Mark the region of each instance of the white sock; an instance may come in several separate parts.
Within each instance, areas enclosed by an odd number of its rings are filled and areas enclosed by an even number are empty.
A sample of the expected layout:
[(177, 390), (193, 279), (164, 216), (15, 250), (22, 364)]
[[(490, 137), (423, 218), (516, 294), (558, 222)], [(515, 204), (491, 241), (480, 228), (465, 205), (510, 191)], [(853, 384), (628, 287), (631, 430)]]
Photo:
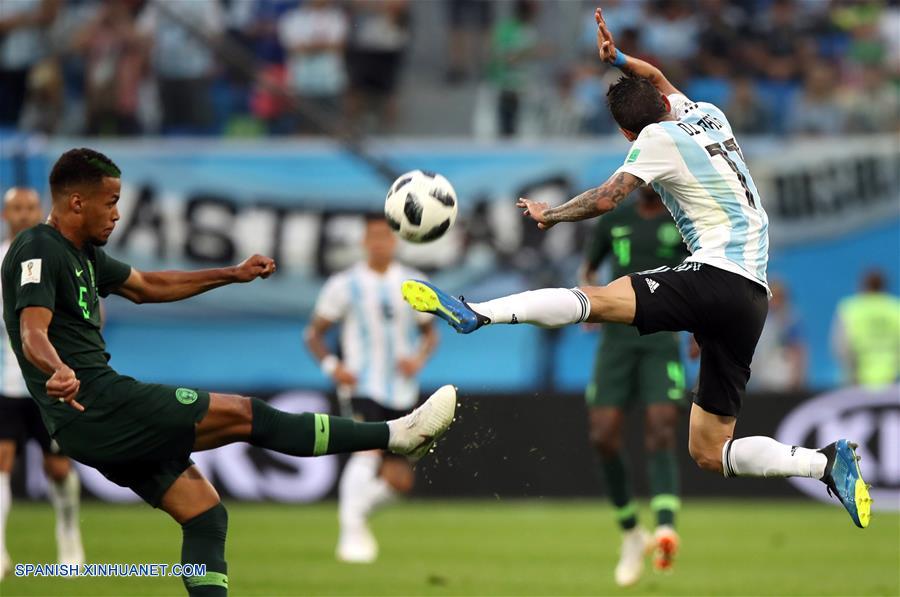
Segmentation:
[(820, 479), (824, 476), (827, 459), (825, 455), (815, 450), (783, 444), (769, 437), (754, 436), (728, 441), (723, 448), (723, 469), (726, 477), (738, 476), (749, 477), (804, 477)]
[(471, 307), (477, 312), (489, 318), (492, 323), (525, 323), (552, 328), (585, 321), (590, 314), (590, 300), (580, 289), (546, 288), (520, 293), (481, 303), (470, 303)]
[(51, 480), (48, 484), (48, 491), (49, 499), (55, 511), (57, 540), (62, 536), (73, 537), (79, 530), (80, 480), (73, 468), (66, 477), (58, 483)]
[(349, 459), (342, 474), (339, 484), (339, 519), (342, 529), (362, 525), (376, 507), (384, 503), (394, 497), (395, 493), (388, 483), (377, 474), (381, 461), (381, 455), (373, 452), (354, 453)]
[(0, 472), (0, 558), (7, 554), (6, 545), (6, 524), (8, 516), (12, 506), (12, 500), (10, 480), (10, 474), (5, 472)]

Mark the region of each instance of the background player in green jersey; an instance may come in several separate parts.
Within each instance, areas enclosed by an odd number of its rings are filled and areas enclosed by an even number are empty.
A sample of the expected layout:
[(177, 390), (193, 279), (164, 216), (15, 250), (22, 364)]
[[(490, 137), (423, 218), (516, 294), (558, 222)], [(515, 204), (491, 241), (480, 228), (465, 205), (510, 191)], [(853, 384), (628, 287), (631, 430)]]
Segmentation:
[(102, 472), (111, 481), (129, 488), (153, 506), (163, 509), (183, 528), (182, 562), (205, 565), (206, 574), (182, 578), (190, 595), (225, 595), (228, 583), (224, 551), (228, 517), (216, 491), (191, 461), (190, 452), (210, 449), (240, 441), (298, 457), (364, 450), (385, 449), (415, 457), (423, 456), (451, 423), (456, 403), (455, 388), (446, 385), (410, 415), (388, 422), (357, 422), (351, 419), (310, 413), (293, 414), (279, 411), (256, 399), (141, 382), (112, 370), (100, 328), (99, 298), (114, 292), (136, 303), (178, 301), (230, 283), (246, 283), (275, 273), (274, 260), (256, 254), (237, 266), (197, 271), (141, 272), (106, 255), (103, 250), (119, 218), (120, 170), (108, 157), (89, 149), (73, 149), (63, 154), (53, 167), (49, 178), (53, 206), (47, 222), (22, 231), (12, 243), (2, 264), (3, 314), (7, 332), (31, 397), (38, 403), (45, 426), (67, 455)]
[[(604, 325), (591, 381), (586, 390), (586, 399), (589, 407), (590, 441), (599, 454), (603, 475), (623, 533), (620, 560), (615, 571), (615, 581), (623, 586), (635, 583), (642, 572), (645, 552), (655, 544), (657, 569), (669, 569), (679, 542), (674, 529), (675, 513), (679, 506), (679, 481), (674, 448), (678, 407), (682, 403), (685, 380), (676, 333), (666, 332), (643, 336), (633, 327), (612, 323)], [(681, 263), (689, 254), (670, 215), (656, 193), (647, 186), (637, 191), (636, 198), (598, 221), (587, 247), (580, 284), (594, 285), (598, 268), (609, 257), (612, 280), (628, 273)], [(622, 449), (625, 411), (637, 405), (645, 407), (644, 445), (647, 454), (652, 507), (657, 517), (657, 528), (654, 539), (639, 525)]]

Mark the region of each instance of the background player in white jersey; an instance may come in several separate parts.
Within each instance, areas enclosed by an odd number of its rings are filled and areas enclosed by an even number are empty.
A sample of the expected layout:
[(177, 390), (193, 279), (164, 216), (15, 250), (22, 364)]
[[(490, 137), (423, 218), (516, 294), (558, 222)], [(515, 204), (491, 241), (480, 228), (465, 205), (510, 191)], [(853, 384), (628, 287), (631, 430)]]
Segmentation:
[[(367, 218), (364, 240), (366, 259), (328, 279), (319, 296), (311, 323), (306, 332), (307, 346), (336, 385), (339, 397), (348, 398), (354, 416), (365, 421), (377, 421), (404, 415), (416, 405), (419, 397), (416, 377), (436, 347), (437, 335), (430, 317), (415, 312), (404, 303), (400, 290), (402, 280), (422, 274), (394, 261), (397, 238), (382, 216)], [(377, 544), (366, 522), (374, 508), (400, 493), (411, 491), (414, 478), (410, 461), (392, 454), (371, 451), (353, 454), (345, 466), (339, 485), (339, 507), (340, 535), (336, 552), (339, 560), (368, 564), (377, 558)], [(340, 343), (342, 358), (332, 353), (326, 343), (326, 332), (337, 323), (341, 325)]]
[[(4, 329), (3, 344), (0, 354), (0, 579), (8, 572), (12, 563), (6, 547), (6, 523), (12, 505), (10, 479), (15, 461), (17, 448), (21, 449), (30, 438), (40, 443), (44, 456), (44, 470), (48, 479), (48, 493), (56, 515), (56, 537), (59, 563), (80, 564), (85, 560), (79, 526), (80, 483), (71, 461), (59, 453), (59, 447), (50, 437), (41, 418), (39, 408), (30, 396)], [(42, 214), (38, 192), (28, 188), (13, 187), (4, 194), (3, 217), (8, 227), (8, 235), (0, 247), (0, 261), (5, 257), (11, 241), (20, 232), (41, 222)]]
[(785, 445), (767, 437), (731, 438), (750, 374), (750, 363), (766, 317), (768, 296), (766, 277), (769, 221), (726, 116), (713, 104), (693, 102), (676, 90), (658, 68), (618, 51), (602, 17), (601, 9), (596, 9), (597, 41), (601, 59), (622, 69), (627, 75), (611, 86), (607, 95), (609, 107), (624, 136), (634, 143), (623, 165), (602, 185), (585, 192), (558, 207), (521, 198), (516, 204), (544, 230), (558, 223), (592, 218), (615, 209), (633, 189), (650, 183), (670, 211), (692, 255), (677, 268), (663, 267), (622, 277), (605, 286), (531, 291), (469, 306), (429, 284), (411, 280), (404, 283), (404, 295), (415, 308), (441, 316), (460, 332), (469, 333), (486, 324), (523, 323), (552, 327), (588, 321), (633, 324), (641, 334), (685, 330), (693, 333), (701, 348), (699, 380), (690, 417), (689, 452), (701, 468), (731, 476), (772, 477), (800, 476), (820, 479), (838, 497), (858, 527), (868, 526), (871, 500), (857, 463), (855, 445), (843, 439), (818, 450)]

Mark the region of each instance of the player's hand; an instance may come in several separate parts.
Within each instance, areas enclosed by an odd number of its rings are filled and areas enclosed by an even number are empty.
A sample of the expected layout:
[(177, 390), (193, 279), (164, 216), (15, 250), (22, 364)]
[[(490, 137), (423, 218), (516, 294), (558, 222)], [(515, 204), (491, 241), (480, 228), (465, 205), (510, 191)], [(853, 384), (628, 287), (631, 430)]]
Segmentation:
[(236, 266), (234, 266), (236, 281), (240, 283), (244, 283), (252, 281), (260, 277), (264, 279), (267, 278), (276, 271), (276, 266), (274, 260), (268, 257), (256, 254), (252, 256)]
[(61, 402), (65, 402), (77, 410), (82, 412), (86, 409), (80, 403), (75, 400), (80, 388), (80, 382), (76, 377), (74, 371), (66, 365), (63, 365), (56, 370), (46, 383), (46, 388), (48, 396), (58, 398)]
[(597, 33), (597, 46), (601, 60), (607, 63), (611, 63), (616, 59), (617, 51), (613, 37), (607, 27), (600, 8), (595, 9), (595, 20), (598, 26)]
[(524, 210), (523, 215), (531, 218), (538, 223), (538, 228), (544, 230), (548, 229), (556, 223), (548, 223), (543, 213), (550, 208), (548, 203), (529, 200), (524, 198), (518, 198), (516, 206)]
[(356, 376), (351, 372), (341, 363), (335, 369), (331, 376), (337, 386), (347, 386), (352, 387), (356, 385), (357, 381)]
[(406, 357), (397, 360), (397, 368), (404, 377), (413, 377), (424, 367), (424, 360), (418, 357)]

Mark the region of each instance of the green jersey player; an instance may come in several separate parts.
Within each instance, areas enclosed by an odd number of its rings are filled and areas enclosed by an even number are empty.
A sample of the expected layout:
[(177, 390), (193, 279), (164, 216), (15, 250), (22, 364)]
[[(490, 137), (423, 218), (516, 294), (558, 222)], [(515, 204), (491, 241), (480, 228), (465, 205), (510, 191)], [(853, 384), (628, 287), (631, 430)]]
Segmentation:
[(112, 370), (100, 328), (99, 298), (113, 292), (136, 303), (177, 301), (232, 283), (245, 283), (272, 275), (276, 268), (272, 258), (256, 255), (233, 267), (194, 271), (142, 272), (109, 256), (102, 250), (119, 219), (120, 169), (105, 155), (83, 147), (63, 153), (49, 174), (53, 208), (47, 222), (21, 232), (12, 243), (2, 264), (4, 323), (31, 396), (37, 403), (48, 431), (68, 456), (97, 469), (113, 482), (129, 488), (154, 507), (161, 508), (183, 526), (182, 561), (205, 566), (206, 574), (182, 577), (189, 595), (225, 595), (229, 584), (224, 556), (227, 515), (215, 489), (192, 463), (190, 453), (241, 441), (297, 457), (383, 448), (415, 457), (423, 455), (450, 424), (456, 404), (455, 389), (446, 385), (411, 414), (391, 422), (356, 422), (350, 419), (310, 413), (295, 414), (278, 411), (259, 399), (206, 392), (195, 388), (143, 383)]
[[(675, 513), (679, 507), (677, 465), (675, 455), (676, 426), (679, 406), (683, 403), (685, 381), (677, 333), (665, 332), (642, 336), (633, 327), (611, 323), (603, 326), (601, 343), (596, 357), (592, 380), (585, 391), (589, 410), (590, 439), (600, 458), (603, 475), (623, 533), (620, 560), (615, 571), (616, 582), (623, 587), (639, 580), (647, 547), (654, 546), (656, 550), (655, 566), (659, 569), (670, 569), (678, 546), (678, 537), (674, 530)], [(654, 190), (644, 187), (637, 192), (638, 197), (598, 221), (587, 247), (581, 282), (585, 287), (593, 284), (598, 267), (606, 260), (610, 260), (612, 280), (632, 272), (680, 264), (689, 254), (667, 210)], [(623, 430), (626, 410), (641, 405), (645, 412), (644, 446), (647, 453), (652, 508), (657, 516), (657, 529), (653, 541), (639, 525), (622, 451)]]

